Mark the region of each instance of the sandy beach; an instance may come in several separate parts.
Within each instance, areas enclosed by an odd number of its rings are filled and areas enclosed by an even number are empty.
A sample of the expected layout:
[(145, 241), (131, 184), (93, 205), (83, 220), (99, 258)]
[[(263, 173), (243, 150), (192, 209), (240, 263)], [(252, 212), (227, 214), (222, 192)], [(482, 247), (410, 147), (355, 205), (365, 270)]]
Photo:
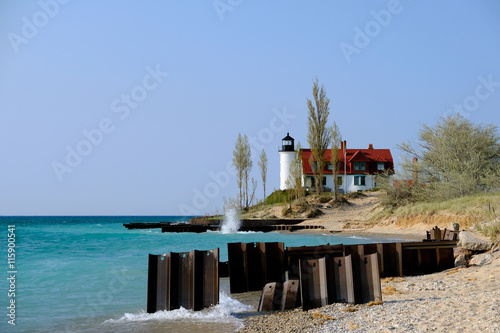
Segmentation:
[(467, 268), (457, 268), (437, 273), (420, 276), (382, 279), (383, 304), (374, 305), (366, 304), (356, 306), (338, 303), (307, 311), (303, 311), (299, 308), (291, 311), (270, 313), (244, 318), (245, 327), (239, 332), (500, 332), (500, 251), (495, 251), (491, 262), (482, 266), (471, 266)]
[[(256, 314), (247, 317), (243, 320), (245, 327), (238, 332), (468, 332), (500, 332), (500, 251), (496, 250), (492, 255), (492, 261), (481, 266), (460, 267), (437, 273), (425, 275), (382, 279), (383, 304), (371, 304), (351, 305), (338, 303), (307, 311), (298, 308), (291, 311)], [(417, 240), (425, 238), (425, 230), (429, 230), (436, 224), (443, 228), (448, 226), (453, 217), (445, 217), (439, 224), (436, 220), (410, 225), (401, 225), (396, 221), (372, 222), (367, 220), (367, 216), (380, 208), (378, 193), (369, 193), (366, 197), (351, 200), (351, 205), (338, 209), (323, 209), (325, 214), (317, 218), (306, 220), (303, 224), (323, 225), (325, 229), (321, 231), (366, 237), (381, 236), (400, 236)]]

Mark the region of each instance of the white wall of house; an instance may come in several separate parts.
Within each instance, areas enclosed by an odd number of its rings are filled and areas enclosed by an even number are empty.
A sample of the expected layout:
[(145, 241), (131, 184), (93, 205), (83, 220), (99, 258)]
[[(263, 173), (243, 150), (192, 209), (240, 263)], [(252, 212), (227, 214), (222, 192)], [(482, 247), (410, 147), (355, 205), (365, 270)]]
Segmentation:
[[(348, 193), (353, 192), (362, 191), (371, 189), (375, 187), (375, 175), (366, 175), (362, 174), (356, 175), (349, 175), (339, 174), (338, 177), (342, 177), (343, 181), (343, 184), (339, 186), (339, 190), (343, 191), (344, 193)], [(332, 174), (328, 174), (323, 177), (326, 177), (326, 187), (330, 188), (333, 192), (334, 188), (334, 180)], [(311, 180), (310, 182), (310, 177), (307, 177), (305, 184), (306, 187), (312, 187)], [(361, 185), (361, 180), (362, 179), (358, 178), (357, 185), (355, 185), (355, 177), (364, 177), (364, 185)]]
[[(342, 176), (344, 180), (344, 181), (342, 185), (339, 187), (345, 192), (343, 193), (348, 193), (366, 190), (368, 190), (374, 187), (374, 177), (376, 176), (370, 175), (365, 175), (359, 174), (361, 175), (346, 175), (345, 179), (343, 174)], [(361, 178), (362, 177), (364, 177), (364, 185), (362, 185)], [(357, 184), (355, 184), (355, 178), (359, 178)]]

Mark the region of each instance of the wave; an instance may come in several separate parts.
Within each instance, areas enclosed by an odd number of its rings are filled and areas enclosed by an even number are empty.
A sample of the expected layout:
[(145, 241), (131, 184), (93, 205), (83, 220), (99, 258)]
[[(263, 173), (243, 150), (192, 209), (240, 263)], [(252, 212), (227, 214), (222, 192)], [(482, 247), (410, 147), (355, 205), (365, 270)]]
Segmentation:
[[(218, 230), (207, 230), (206, 233), (211, 233), (225, 235), (246, 234), (255, 234), (260, 233), (258, 234), (262, 234), (265, 232), (259, 231), (241, 231), (226, 233), (223, 232)], [(266, 232), (269, 234), (276, 233), (280, 234), (276, 231), (272, 231), (270, 232)]]
[(347, 238), (354, 239), (358, 239), (369, 240), (371, 239), (367, 237), (357, 236), (344, 236)]
[(128, 322), (134, 322), (157, 321), (163, 322), (166, 321), (187, 320), (210, 322), (216, 322), (233, 321), (236, 319), (232, 315), (236, 313), (244, 312), (254, 310), (254, 307), (249, 305), (244, 304), (228, 296), (225, 292), (221, 291), (219, 297), (219, 304), (216, 305), (201, 311), (194, 311), (182, 308), (169, 311), (160, 311), (150, 314), (142, 310), (136, 313), (125, 313), (120, 319), (109, 319), (104, 322), (104, 324), (116, 324)]

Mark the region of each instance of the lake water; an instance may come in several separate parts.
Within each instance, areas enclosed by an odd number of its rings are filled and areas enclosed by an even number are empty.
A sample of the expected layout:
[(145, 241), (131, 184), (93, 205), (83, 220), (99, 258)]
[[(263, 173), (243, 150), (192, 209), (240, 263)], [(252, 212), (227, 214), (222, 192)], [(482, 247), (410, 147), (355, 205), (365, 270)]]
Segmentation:
[[(187, 221), (189, 217), (168, 216), (142, 217), (0, 217), (2, 257), (0, 287), (2, 315), (0, 323), (0, 332), (219, 332), (234, 332), (241, 326), (240, 313), (256, 311), (243, 295), (230, 295), (228, 279), (221, 279), (220, 304), (212, 308), (196, 312), (183, 309), (146, 314), (148, 254), (159, 254), (220, 248), (220, 261), (227, 261), (227, 242), (284, 242), (286, 246), (370, 243), (390, 240), (355, 238), (330, 234), (258, 233), (254, 232), (226, 234), (217, 232), (197, 233), (161, 233), (161, 229), (127, 230), (122, 223), (145, 222)], [(14, 245), (16, 253), (14, 267), (8, 267), (8, 248)], [(11, 300), (15, 300), (15, 325), (9, 324), (9, 307)], [(15, 226), (15, 239), (8, 240), (9, 225)], [(13, 280), (9, 281), (11, 275), (15, 276), (15, 291), (9, 293)]]

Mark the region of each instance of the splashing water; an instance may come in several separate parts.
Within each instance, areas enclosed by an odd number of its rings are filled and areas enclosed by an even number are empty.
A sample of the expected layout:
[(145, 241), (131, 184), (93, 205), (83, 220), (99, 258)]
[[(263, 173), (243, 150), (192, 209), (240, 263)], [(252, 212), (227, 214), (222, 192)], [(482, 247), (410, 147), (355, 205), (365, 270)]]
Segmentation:
[(232, 314), (255, 310), (252, 306), (244, 304), (232, 298), (223, 291), (221, 291), (219, 295), (220, 299), (218, 304), (209, 308), (199, 311), (193, 311), (182, 308), (169, 311), (159, 311), (152, 314), (149, 314), (143, 311), (143, 310), (137, 313), (125, 313), (120, 319), (109, 319), (104, 322), (106, 324), (113, 324), (125, 322), (158, 321), (192, 320), (209, 322), (213, 321), (224, 322), (232, 322), (235, 318)]
[(221, 233), (226, 234), (235, 233), (239, 230), (241, 222), (238, 217), (238, 213), (236, 209), (233, 208), (229, 209), (225, 212), (224, 220), (222, 222), (221, 228), (220, 229)]

